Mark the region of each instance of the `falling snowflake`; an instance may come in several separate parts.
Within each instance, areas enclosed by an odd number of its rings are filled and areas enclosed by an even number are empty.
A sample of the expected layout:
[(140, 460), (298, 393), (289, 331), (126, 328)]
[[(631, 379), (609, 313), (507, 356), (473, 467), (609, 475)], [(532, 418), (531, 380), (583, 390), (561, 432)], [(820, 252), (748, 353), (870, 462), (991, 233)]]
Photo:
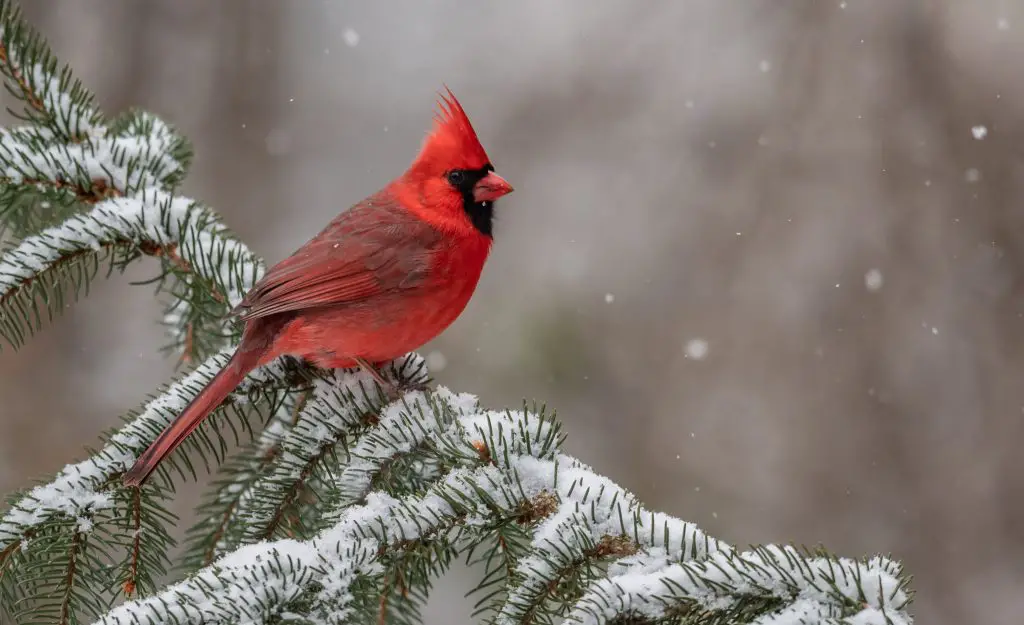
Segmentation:
[(981, 140), (985, 138), (988, 131), (985, 125), (977, 125), (972, 127), (971, 131), (973, 136), (977, 140)]
[(981, 173), (978, 169), (974, 168), (968, 168), (965, 173), (965, 180), (970, 183), (975, 183), (981, 180)]
[(441, 351), (433, 350), (426, 355), (426, 362), (428, 370), (435, 372), (443, 371), (447, 365), (447, 360), (445, 355)]
[(613, 303), (615, 299), (615, 298), (614, 294), (610, 293), (606, 293), (604, 297), (604, 301), (609, 304)]
[(761, 72), (766, 73), (771, 70), (771, 63), (767, 60), (761, 60), (759, 64), (759, 68)]
[(997, 26), (998, 30), (1004, 31), (1009, 30), (1010, 27), (1009, 20), (1005, 18), (999, 18), (997, 21)]
[(343, 33), (343, 39), (345, 43), (348, 47), (355, 47), (359, 44), (360, 36), (358, 32), (351, 28), (346, 28)]
[(879, 290), (884, 285), (884, 277), (879, 269), (874, 268), (865, 273), (865, 285), (868, 290), (873, 291)]
[(707, 341), (700, 338), (688, 340), (685, 349), (686, 357), (695, 360), (702, 360), (706, 358), (709, 350), (709, 345)]

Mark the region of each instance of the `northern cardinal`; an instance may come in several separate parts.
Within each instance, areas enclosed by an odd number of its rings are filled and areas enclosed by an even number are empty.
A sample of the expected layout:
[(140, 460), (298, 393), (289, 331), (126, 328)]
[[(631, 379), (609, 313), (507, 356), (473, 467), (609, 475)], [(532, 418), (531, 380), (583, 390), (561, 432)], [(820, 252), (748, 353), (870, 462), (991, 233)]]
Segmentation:
[(362, 367), (383, 383), (376, 366), (416, 349), (440, 334), (459, 316), (474, 292), (491, 247), (494, 201), (514, 189), (497, 175), (466, 114), (450, 89), (441, 97), (433, 129), (408, 170), (384, 188), (339, 215), (294, 254), (278, 263), (249, 291), (234, 312), (245, 322), (242, 338), (230, 361), (166, 428), (123, 477), (126, 485), (141, 485), (160, 462), (180, 444), (228, 396), (252, 369), (288, 354), (326, 368)]

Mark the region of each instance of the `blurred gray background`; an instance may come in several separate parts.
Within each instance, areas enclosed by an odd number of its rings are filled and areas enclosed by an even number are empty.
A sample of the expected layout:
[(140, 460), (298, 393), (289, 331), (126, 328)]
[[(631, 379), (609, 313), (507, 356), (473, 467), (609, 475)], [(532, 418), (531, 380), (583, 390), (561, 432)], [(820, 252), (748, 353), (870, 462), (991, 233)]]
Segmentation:
[[(194, 142), (197, 156), (185, 191), (219, 210), (229, 225), (272, 263), (288, 254), (342, 209), (380, 187), (409, 163), (430, 123), (435, 93), (446, 82), (464, 104), (499, 172), (518, 189), (499, 205), (496, 245), (476, 297), (450, 331), (426, 348), (440, 382), (500, 407), (535, 398), (557, 408), (569, 431), (568, 449), (656, 507), (682, 517), (735, 544), (770, 542), (820, 543), (849, 556), (891, 551), (915, 574), (919, 623), (1018, 623), (1024, 613), (1024, 280), (1024, 3), (1019, 0), (845, 1), (492, 2), (282, 2), (238, 0), (30, 0), (25, 11), (110, 112), (141, 105), (180, 127)], [(0, 353), (0, 492), (56, 471), (172, 374), (173, 364), (155, 353), (163, 342), (152, 294), (122, 278), (106, 283), (21, 351)], [(464, 622), (470, 581), (458, 573), (443, 583), (429, 613), (431, 624)], [(182, 515), (196, 499), (194, 489), (181, 493)], [(149, 277), (154, 267), (140, 267), (130, 277)]]

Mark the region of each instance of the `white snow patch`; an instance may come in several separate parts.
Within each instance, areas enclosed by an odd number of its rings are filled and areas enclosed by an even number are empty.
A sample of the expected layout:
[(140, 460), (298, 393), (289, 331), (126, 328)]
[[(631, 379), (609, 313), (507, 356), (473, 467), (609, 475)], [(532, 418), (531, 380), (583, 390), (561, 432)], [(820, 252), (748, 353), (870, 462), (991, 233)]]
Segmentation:
[(876, 268), (871, 268), (865, 275), (865, 286), (870, 291), (877, 291), (882, 288), (884, 281), (884, 277), (881, 271)]
[(699, 361), (705, 359), (709, 352), (709, 345), (708, 341), (702, 338), (695, 338), (690, 340), (686, 343), (685, 350), (686, 357), (690, 359)]
[(426, 357), (426, 363), (429, 370), (439, 372), (444, 370), (447, 365), (447, 359), (444, 353), (438, 350), (431, 350)]

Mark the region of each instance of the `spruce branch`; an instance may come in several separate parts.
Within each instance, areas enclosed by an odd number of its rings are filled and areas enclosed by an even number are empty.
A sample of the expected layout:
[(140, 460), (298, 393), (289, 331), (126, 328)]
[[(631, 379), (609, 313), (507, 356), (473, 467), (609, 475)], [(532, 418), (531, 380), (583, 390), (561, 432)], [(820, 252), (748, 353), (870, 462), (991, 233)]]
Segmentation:
[(219, 341), (221, 347), (228, 343), (230, 333), (219, 318), (203, 313), (204, 307), (216, 306), (222, 313), (241, 299), (241, 295), (260, 276), (261, 266), (247, 249), (218, 225), (212, 213), (195, 202), (160, 191), (153, 191), (134, 197), (119, 197), (103, 201), (86, 213), (74, 215), (60, 224), (26, 238), (0, 258), (0, 336), (16, 347), (41, 326), (44, 318), (51, 318), (64, 310), (64, 287), (70, 282), (74, 296), (86, 291), (104, 261), (113, 270), (122, 270), (131, 262), (143, 255), (161, 258), (167, 269), (187, 290), (178, 293), (180, 301), (194, 304), (176, 310), (194, 335), (201, 326)]
[[(181, 352), (183, 362), (201, 359), (229, 344), (233, 331), (221, 320), (224, 314), (258, 278), (263, 269), (259, 260), (228, 234), (212, 212), (174, 193), (185, 176), (192, 154), (187, 141), (174, 128), (147, 112), (132, 110), (108, 122), (93, 108), (92, 98), (64, 67), (59, 67), (41, 37), (22, 21), (19, 11), (5, 0), (0, 3), (0, 64), (10, 90), (26, 104), (23, 127), (0, 131), (0, 228), (23, 239), (0, 262), (0, 336), (16, 347), (65, 307), (64, 288), (71, 287), (73, 299), (85, 291), (103, 263), (109, 263), (110, 273), (145, 255), (160, 258), (165, 272), (157, 279), (158, 290), (171, 296), (165, 321), (170, 326), (172, 341), (170, 348)], [(162, 232), (153, 232), (148, 223), (119, 223), (116, 218), (152, 217), (156, 206), (179, 217), (192, 206), (188, 224), (164, 218)], [(91, 209), (84, 215), (78, 215), (81, 206)]]
[[(613, 568), (608, 578), (595, 581), (570, 615), (568, 621), (586, 624), (610, 623), (627, 616), (660, 618), (675, 613), (699, 622), (726, 623), (739, 622), (788, 623), (794, 614), (802, 614), (807, 622), (840, 623), (857, 614), (865, 622), (910, 623), (904, 611), (909, 601), (899, 563), (879, 557), (863, 561), (801, 553), (794, 548), (769, 545), (741, 553), (719, 552), (705, 560), (671, 563), (661, 555), (624, 559)], [(776, 606), (777, 610), (764, 610), (764, 606)]]
[(188, 532), (186, 552), (184, 560), (185, 570), (190, 571), (209, 565), (214, 559), (238, 546), (238, 541), (229, 542), (229, 534), (235, 527), (239, 502), (245, 493), (250, 489), (257, 478), (264, 474), (270, 462), (280, 451), (281, 442), (291, 426), (290, 422), (282, 419), (278, 409), (277, 415), (251, 444), (228, 462), (221, 466), (220, 471), (197, 510), (198, 521)]
[[(132, 464), (149, 443), (185, 406), (228, 360), (231, 351), (224, 351), (212, 357), (188, 375), (172, 384), (136, 414), (129, 416), (129, 423), (109, 437), (107, 444), (87, 459), (64, 468), (53, 481), (32, 489), (13, 503), (0, 520), (0, 554), (8, 554), (17, 549), (16, 544), (32, 539), (34, 531), (55, 519), (71, 519), (88, 518), (97, 512), (113, 508), (115, 494), (121, 491), (117, 480)], [(287, 384), (286, 378), (289, 374), (282, 364), (274, 364), (254, 372), (236, 392), (233, 401), (245, 403), (248, 397)]]
[(21, 116), (12, 111), (13, 115), (47, 129), (57, 139), (68, 142), (81, 141), (90, 130), (103, 119), (93, 105), (93, 96), (72, 76), (70, 68), (65, 65), (60, 67), (40, 35), (29, 27), (21, 17), (20, 10), (11, 2), (4, 0), (0, 5), (0, 70), (7, 79), (6, 84), (9, 92), (26, 105)]

